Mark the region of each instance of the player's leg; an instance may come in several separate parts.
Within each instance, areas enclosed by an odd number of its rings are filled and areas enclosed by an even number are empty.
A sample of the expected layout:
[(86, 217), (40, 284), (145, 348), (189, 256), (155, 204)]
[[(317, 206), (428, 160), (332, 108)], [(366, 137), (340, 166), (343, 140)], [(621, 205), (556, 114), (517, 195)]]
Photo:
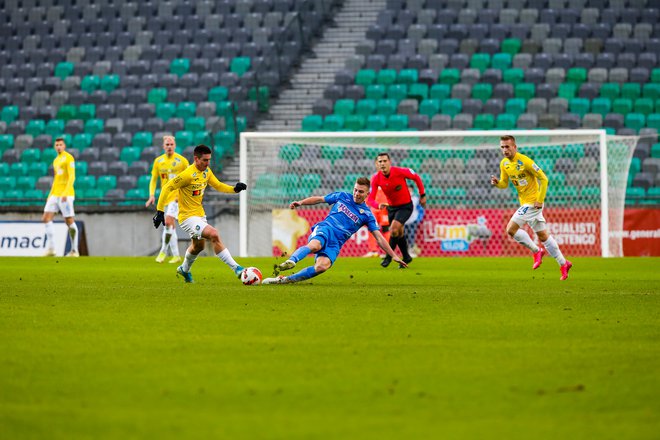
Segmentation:
[(59, 208), (63, 216), (68, 227), (68, 233), (71, 245), (71, 249), (67, 256), (70, 257), (79, 257), (78, 248), (78, 229), (74, 219), (75, 214), (74, 207), (73, 208), (74, 197), (68, 196), (64, 202), (60, 197), (59, 202)]
[(507, 226), (506, 231), (514, 240), (534, 253), (538, 253), (540, 249), (534, 242), (526, 231), (520, 228), (528, 222), (525, 216), (527, 206), (523, 206), (517, 210), (510, 220)]
[(541, 241), (548, 252), (557, 262), (559, 264), (561, 273), (560, 280), (564, 280), (568, 277), (568, 273), (572, 266), (572, 263), (565, 258), (554, 238), (548, 233), (545, 227), (545, 221), (535, 223), (533, 227), (540, 241)]
[(263, 284), (283, 284), (299, 282), (315, 277), (323, 273), (331, 267), (336, 259), (343, 244), (334, 241), (321, 243), (321, 241), (314, 239), (309, 242), (314, 245), (321, 244), (320, 249), (316, 250), (317, 254), (314, 265), (305, 268), (289, 276), (280, 276), (272, 278), (267, 278), (262, 281)]
[(167, 207), (165, 218), (165, 225), (166, 233), (170, 236), (165, 238), (167, 246), (164, 252), (166, 255), (167, 251), (168, 247), (173, 258), (168, 262), (172, 264), (181, 262), (178, 247), (178, 237), (176, 231), (176, 219), (177, 219), (179, 210), (177, 201), (172, 201)]
[(182, 229), (190, 235), (191, 243), (187, 250), (182, 264), (177, 267), (177, 273), (183, 276), (184, 280), (188, 283), (193, 282), (192, 275), (190, 272), (192, 265), (201, 251), (204, 249), (205, 241), (201, 236), (202, 226), (206, 224), (205, 219), (198, 217), (190, 217), (182, 222), (181, 225)]
[[(390, 234), (388, 242), (392, 250), (396, 251), (398, 244), (399, 237), (397, 236), (398, 231), (397, 226), (395, 220), (396, 208), (389, 207), (387, 208), (388, 214), (389, 228)], [(388, 267), (392, 260), (392, 258), (388, 255), (386, 255), (381, 262), (381, 267)], [(398, 226), (401, 227), (400, 221)]]
[(47, 202), (42, 218), (45, 227), (46, 241), (46, 251), (44, 256), (55, 256), (54, 242), (53, 225), (53, 220), (55, 212), (50, 210), (46, 211), (46, 209), (54, 209), (51, 207), (49, 207), (49, 203)]
[[(395, 237), (396, 242), (401, 252), (403, 261), (407, 263), (411, 263), (412, 259), (409, 253), (407, 241), (405, 235), (405, 224), (413, 213), (413, 207), (412, 202), (408, 204), (404, 205), (397, 208), (394, 213), (394, 219), (391, 224), (392, 230), (392, 237)], [(390, 237), (390, 246), (393, 240)], [(400, 268), (405, 267), (400, 265)]]
[(274, 266), (274, 273), (277, 275), (280, 271), (289, 270), (295, 267), (297, 263), (311, 253), (317, 253), (325, 244), (328, 238), (332, 236), (332, 230), (326, 225), (321, 223), (316, 225), (313, 229), (308, 239), (308, 243), (305, 245), (300, 247), (293, 253), (289, 259), (282, 263)]
[(214, 252), (218, 258), (231, 268), (232, 271), (239, 277), (244, 268), (234, 260), (231, 254), (222, 241), (217, 230), (214, 227), (207, 224), (203, 229), (202, 233), (202, 237), (210, 240), (213, 246)]

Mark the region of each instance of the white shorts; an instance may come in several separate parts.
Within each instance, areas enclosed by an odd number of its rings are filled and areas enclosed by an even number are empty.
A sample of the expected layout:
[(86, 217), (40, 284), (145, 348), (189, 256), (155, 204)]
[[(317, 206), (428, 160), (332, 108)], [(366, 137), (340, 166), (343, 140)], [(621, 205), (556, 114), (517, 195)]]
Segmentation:
[(180, 224), (181, 229), (188, 233), (192, 239), (202, 239), (201, 235), (203, 231), (208, 224), (205, 217), (200, 217), (194, 216), (188, 218), (181, 223)]
[(542, 211), (543, 208), (536, 208), (532, 205), (523, 205), (515, 212), (511, 219), (515, 223), (521, 227), (528, 223), (534, 232), (539, 232), (546, 229), (546, 222), (543, 216)]
[(75, 196), (67, 196), (65, 201), (63, 202), (61, 197), (55, 196), (50, 196), (47, 200), (46, 204), (44, 208), (44, 212), (54, 213), (61, 212), (64, 218), (75, 217), (74, 204)]
[(179, 211), (178, 202), (176, 201), (171, 201), (167, 206), (165, 212), (165, 216), (169, 216), (175, 218), (175, 220), (178, 216)]

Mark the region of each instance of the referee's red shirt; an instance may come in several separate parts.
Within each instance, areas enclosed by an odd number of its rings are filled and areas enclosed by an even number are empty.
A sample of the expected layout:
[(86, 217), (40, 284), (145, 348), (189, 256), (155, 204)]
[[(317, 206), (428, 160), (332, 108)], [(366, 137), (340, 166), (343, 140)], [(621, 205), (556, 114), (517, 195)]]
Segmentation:
[(386, 195), (389, 206), (397, 206), (404, 205), (411, 202), (411, 197), (407, 186), (406, 179), (414, 180), (416, 184), (420, 194), (425, 194), (424, 185), (419, 175), (409, 168), (396, 167), (392, 166), (387, 177), (380, 171), (373, 175), (371, 181), (371, 191), (366, 203), (371, 207), (378, 208), (378, 203), (374, 200), (379, 186)]

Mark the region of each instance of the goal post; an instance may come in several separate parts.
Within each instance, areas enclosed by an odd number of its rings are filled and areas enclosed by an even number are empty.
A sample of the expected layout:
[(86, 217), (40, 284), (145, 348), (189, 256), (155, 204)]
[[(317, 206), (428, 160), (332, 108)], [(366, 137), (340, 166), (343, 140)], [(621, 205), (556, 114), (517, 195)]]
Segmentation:
[[(306, 241), (310, 226), (322, 219), (329, 210), (328, 205), (318, 205), (293, 211), (287, 209), (291, 201), (314, 195), (322, 196), (335, 191), (351, 191), (356, 178), (360, 176), (370, 177), (376, 172), (375, 156), (384, 150), (390, 154), (393, 165), (411, 168), (420, 175), (426, 187), (427, 205), (423, 218), (413, 227), (412, 245), (419, 256), (491, 256), (526, 255), (506, 234), (504, 227), (519, 204), (515, 190), (511, 185), (505, 190), (490, 187), (490, 175), (499, 175), (499, 164), (503, 157), (498, 143), (502, 135), (514, 135), (519, 152), (532, 158), (550, 179), (544, 209), (549, 231), (557, 240), (566, 255), (623, 256), (622, 235), (625, 194), (632, 155), (638, 140), (638, 136), (608, 136), (604, 130), (534, 130), (474, 131), (343, 132), (242, 132), (240, 139), (240, 180), (248, 184), (248, 190), (240, 194), (239, 250), (240, 256), (269, 256), (288, 253)], [(366, 253), (366, 232), (354, 235), (342, 250), (342, 255), (358, 256)]]

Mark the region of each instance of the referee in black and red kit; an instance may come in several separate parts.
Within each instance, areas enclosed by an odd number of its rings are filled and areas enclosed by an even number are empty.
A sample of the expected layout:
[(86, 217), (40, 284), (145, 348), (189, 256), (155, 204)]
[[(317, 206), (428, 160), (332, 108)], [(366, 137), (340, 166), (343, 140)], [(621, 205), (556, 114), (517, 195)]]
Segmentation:
[[(392, 166), (391, 159), (388, 153), (384, 152), (377, 155), (376, 164), (379, 171), (371, 178), (371, 191), (366, 203), (370, 206), (379, 209), (387, 207), (391, 233), (389, 243), (394, 251), (398, 245), (401, 252), (403, 261), (409, 264), (412, 260), (404, 234), (404, 225), (413, 212), (413, 205), (406, 179), (414, 180), (420, 193), (420, 202), (422, 206), (426, 207), (426, 198), (424, 186), (420, 176), (411, 169)], [(378, 203), (374, 200), (379, 186), (387, 197), (388, 203)], [(386, 256), (381, 263), (381, 266), (386, 267), (391, 263), (392, 257)]]

